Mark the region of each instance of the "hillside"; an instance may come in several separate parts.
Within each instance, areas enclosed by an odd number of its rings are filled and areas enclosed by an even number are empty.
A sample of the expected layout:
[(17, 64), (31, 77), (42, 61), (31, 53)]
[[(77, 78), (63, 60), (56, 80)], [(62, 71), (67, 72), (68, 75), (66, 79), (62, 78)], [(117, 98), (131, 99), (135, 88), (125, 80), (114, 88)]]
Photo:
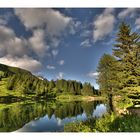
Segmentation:
[(32, 99), (45, 98), (53, 98), (57, 96), (74, 95), (90, 96), (97, 95), (98, 93), (98, 91), (94, 89), (95, 88), (91, 86), (90, 83), (85, 83), (83, 84), (74, 80), (64, 80), (64, 79), (53, 81), (54, 80), (48, 81), (48, 80), (43, 78), (43, 77), (33, 75), (32, 73), (26, 70), (20, 68), (7, 66), (7, 65), (0, 64), (0, 102), (5, 101), (5, 100), (8, 101), (12, 99), (15, 100)]
[[(14, 100), (18, 98), (18, 99), (20, 98), (21, 99), (34, 97), (36, 96), (36, 92), (33, 91), (37, 90), (35, 87), (31, 92), (31, 83), (33, 83), (35, 82), (39, 84), (42, 83), (46, 84), (47, 80), (45, 81), (40, 80), (39, 78), (33, 75), (32, 74), (32, 73), (26, 70), (20, 68), (8, 66), (6, 65), (0, 64), (0, 98), (2, 102), (4, 100), (8, 101), (12, 99)], [(27, 94), (28, 92), (28, 96)]]

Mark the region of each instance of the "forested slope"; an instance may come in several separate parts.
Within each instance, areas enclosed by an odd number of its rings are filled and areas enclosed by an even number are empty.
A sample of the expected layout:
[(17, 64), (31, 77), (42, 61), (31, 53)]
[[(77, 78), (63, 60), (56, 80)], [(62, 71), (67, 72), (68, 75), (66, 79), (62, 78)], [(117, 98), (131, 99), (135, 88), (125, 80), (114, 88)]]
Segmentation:
[(90, 83), (86, 83), (82, 84), (83, 83), (73, 80), (67, 80), (61, 79), (54, 81), (53, 80), (49, 81), (46, 79), (42, 79), (39, 77), (34, 75), (30, 72), (26, 70), (14, 67), (11, 67), (6, 65), (0, 64), (0, 97), (2, 101), (2, 97), (12, 97), (31, 98), (36, 98), (40, 97), (44, 98), (55, 97), (61, 95), (61, 94), (66, 95), (85, 95), (83, 96), (89, 95), (91, 96), (96, 95), (98, 94), (97, 90), (93, 89), (95, 88), (91, 86)]

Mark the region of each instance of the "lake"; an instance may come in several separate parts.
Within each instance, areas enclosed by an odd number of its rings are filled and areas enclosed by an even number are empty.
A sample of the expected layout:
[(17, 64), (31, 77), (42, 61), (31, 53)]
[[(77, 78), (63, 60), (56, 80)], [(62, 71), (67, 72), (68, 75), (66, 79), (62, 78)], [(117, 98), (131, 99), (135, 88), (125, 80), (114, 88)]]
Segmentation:
[(0, 104), (0, 132), (14, 132), (12, 131), (21, 132), (63, 132), (64, 130), (64, 126), (66, 123), (78, 121), (85, 120), (92, 117), (101, 117), (108, 110), (106, 104), (100, 101), (88, 102), (79, 102), (81, 101), (73, 102), (61, 102), (53, 100), (49, 100), (51, 101), (43, 101), (37, 102), (33, 101), (19, 102), (8, 104)]

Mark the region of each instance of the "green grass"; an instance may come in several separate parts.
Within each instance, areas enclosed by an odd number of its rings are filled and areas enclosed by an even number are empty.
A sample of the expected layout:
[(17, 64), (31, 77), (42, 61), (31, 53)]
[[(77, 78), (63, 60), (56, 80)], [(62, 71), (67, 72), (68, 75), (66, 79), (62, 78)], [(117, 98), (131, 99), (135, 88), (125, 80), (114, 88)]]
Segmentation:
[(113, 114), (109, 115), (111, 114), (107, 114), (102, 118), (97, 120), (95, 124), (95, 128), (97, 131), (104, 132), (140, 132), (140, 118), (136, 115), (132, 114), (134, 115), (127, 114), (127, 115), (120, 116), (116, 116)]
[(129, 107), (133, 106), (133, 104), (132, 100), (127, 97), (125, 97), (121, 96), (121, 98), (117, 100), (118, 99), (114, 100), (115, 106), (116, 107), (120, 109), (128, 108)]
[(77, 123), (73, 122), (72, 123), (66, 124), (64, 127), (64, 131), (67, 132), (92, 132), (92, 129), (87, 125), (82, 122), (75, 122)]
[(56, 97), (56, 100), (62, 101), (66, 101), (64, 102), (69, 101), (67, 102), (72, 101), (84, 101), (82, 100), (86, 101), (90, 101), (91, 98), (94, 98), (96, 100), (102, 100), (105, 98), (103, 97), (99, 97), (93, 96), (95, 97), (91, 96), (87, 96), (77, 95), (71, 95), (67, 93), (60, 95)]
[(95, 120), (94, 118), (86, 121), (87, 122), (80, 122), (70, 123), (66, 125), (65, 126), (64, 128), (65, 132), (97, 132), (140, 132), (140, 117), (137, 117), (139, 116), (133, 114), (133, 115), (128, 114), (126, 115), (120, 116), (116, 116), (116, 115), (112, 113), (113, 114), (106, 114), (101, 118), (99, 118)]
[(56, 97), (57, 100), (62, 101), (81, 101), (83, 98), (83, 96), (79, 95), (71, 95), (67, 93), (66, 95), (63, 94)]

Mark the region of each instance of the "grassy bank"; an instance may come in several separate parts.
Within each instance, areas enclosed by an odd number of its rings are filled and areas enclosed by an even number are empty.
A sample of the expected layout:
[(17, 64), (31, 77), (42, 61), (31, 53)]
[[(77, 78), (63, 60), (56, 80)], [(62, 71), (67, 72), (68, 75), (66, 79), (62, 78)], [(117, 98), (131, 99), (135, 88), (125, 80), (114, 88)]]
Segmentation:
[(65, 94), (67, 95), (62, 94), (64, 95), (60, 95), (56, 97), (56, 100), (68, 102), (71, 101), (89, 101), (100, 100), (104, 100), (107, 98), (100, 96), (87, 96), (77, 95), (73, 95)]
[(122, 96), (118, 95), (113, 97), (113, 103), (115, 110), (116, 113), (106, 113), (103, 117), (99, 118), (91, 118), (85, 121), (69, 123), (70, 124), (66, 124), (64, 128), (65, 132), (140, 132), (140, 119), (138, 115), (137, 115), (135, 110), (133, 114), (131, 110), (130, 112), (126, 109), (128, 108), (132, 106), (133, 106), (133, 104), (132, 100), (127, 97)]
[(138, 116), (136, 115), (131, 115), (129, 114), (120, 116), (116, 116), (116, 115), (112, 113), (113, 114), (106, 114), (101, 118), (96, 119), (96, 121), (93, 117), (93, 119), (90, 119), (84, 122), (70, 123), (66, 125), (65, 126), (64, 130), (66, 131), (64, 132), (140, 132), (140, 120)]

